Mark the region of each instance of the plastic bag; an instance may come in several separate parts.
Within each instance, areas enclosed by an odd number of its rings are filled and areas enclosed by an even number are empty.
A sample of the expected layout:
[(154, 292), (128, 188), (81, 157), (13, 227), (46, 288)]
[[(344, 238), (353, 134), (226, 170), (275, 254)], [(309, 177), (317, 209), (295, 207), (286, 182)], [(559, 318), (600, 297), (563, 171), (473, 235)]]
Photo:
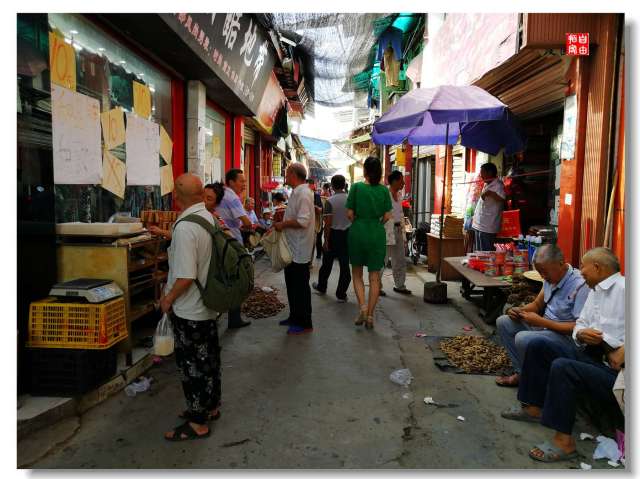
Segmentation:
[(279, 272), (291, 263), (293, 259), (290, 249), (285, 236), (283, 232), (274, 230), (264, 235), (261, 240), (261, 243), (266, 253), (271, 260), (273, 272)]
[(157, 326), (154, 338), (154, 354), (160, 356), (166, 356), (171, 355), (174, 351), (174, 336), (171, 322), (167, 314), (165, 313)]
[(140, 377), (135, 381), (128, 385), (125, 389), (125, 394), (130, 397), (135, 397), (137, 393), (145, 392), (150, 389), (152, 379), (144, 377)]
[(618, 445), (613, 439), (601, 435), (596, 438), (598, 445), (593, 454), (593, 459), (596, 460), (600, 459), (605, 458), (609, 459), (613, 461), (617, 461), (620, 459), (621, 455)]
[(409, 369), (402, 369), (394, 371), (390, 374), (390, 380), (395, 383), (405, 387), (409, 386), (413, 378), (413, 377)]

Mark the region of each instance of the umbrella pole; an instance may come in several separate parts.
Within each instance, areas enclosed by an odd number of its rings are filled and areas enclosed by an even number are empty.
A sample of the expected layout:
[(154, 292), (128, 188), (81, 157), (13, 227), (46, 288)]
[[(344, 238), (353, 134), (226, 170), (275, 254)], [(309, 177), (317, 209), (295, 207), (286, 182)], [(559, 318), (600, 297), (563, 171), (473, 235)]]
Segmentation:
[(448, 143), (449, 123), (446, 124), (445, 145), (445, 152), (443, 174), (443, 179), (441, 201), (440, 223), (439, 240), (439, 244), (438, 249), (439, 251), (438, 268), (436, 275), (436, 282), (441, 283), (441, 277), (443, 246), (443, 226), (445, 210), (445, 196), (446, 182), (447, 170), (448, 148)]

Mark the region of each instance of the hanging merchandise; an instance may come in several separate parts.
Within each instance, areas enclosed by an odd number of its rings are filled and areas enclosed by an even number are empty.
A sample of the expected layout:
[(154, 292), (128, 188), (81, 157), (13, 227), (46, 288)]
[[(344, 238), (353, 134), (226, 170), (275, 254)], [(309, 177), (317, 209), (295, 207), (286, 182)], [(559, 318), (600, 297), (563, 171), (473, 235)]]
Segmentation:
[(379, 38), (378, 43), (378, 51), (376, 59), (379, 61), (383, 57), (383, 53), (387, 48), (390, 45), (395, 55), (395, 59), (399, 61), (402, 59), (402, 44), (403, 34), (402, 30), (390, 26)]
[(389, 46), (384, 52), (384, 67), (386, 82), (386, 87), (395, 87), (399, 86), (400, 61), (394, 58), (394, 50)]
[(273, 125), (272, 136), (278, 139), (288, 136), (290, 132), (289, 129), (287, 111), (286, 105), (285, 105), (279, 110)]

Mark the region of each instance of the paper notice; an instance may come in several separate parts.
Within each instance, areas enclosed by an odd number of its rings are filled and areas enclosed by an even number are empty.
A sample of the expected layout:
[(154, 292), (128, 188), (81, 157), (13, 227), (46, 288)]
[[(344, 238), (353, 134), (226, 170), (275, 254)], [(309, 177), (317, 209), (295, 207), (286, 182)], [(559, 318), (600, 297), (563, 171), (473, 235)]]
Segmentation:
[(174, 188), (174, 181), (172, 167), (170, 164), (164, 166), (160, 168), (161, 186), (161, 196), (165, 195), (172, 192)]
[(101, 120), (104, 143), (107, 149), (113, 149), (124, 143), (126, 139), (125, 134), (124, 113), (121, 108), (116, 108), (101, 114)]
[(171, 165), (172, 161), (172, 149), (173, 143), (170, 137), (166, 131), (163, 126), (160, 126), (160, 154), (167, 164)]
[(133, 94), (134, 112), (142, 118), (147, 119), (151, 116), (151, 94), (149, 88), (145, 85), (139, 82), (133, 81)]
[(102, 180), (102, 161), (100, 123), (100, 104), (97, 100), (54, 84), (51, 84), (54, 176), (54, 184), (100, 184)]
[(75, 51), (72, 45), (65, 42), (64, 38), (52, 32), (49, 32), (50, 73), (50, 78), (51, 82), (74, 91), (76, 90), (76, 72)]
[(124, 199), (126, 171), (126, 165), (114, 156), (106, 149), (103, 152), (103, 176), (102, 187), (120, 198)]
[(126, 149), (127, 185), (160, 185), (159, 152), (159, 131), (158, 124), (151, 121), (142, 119), (131, 113), (127, 113), (126, 116), (127, 123), (126, 128)]

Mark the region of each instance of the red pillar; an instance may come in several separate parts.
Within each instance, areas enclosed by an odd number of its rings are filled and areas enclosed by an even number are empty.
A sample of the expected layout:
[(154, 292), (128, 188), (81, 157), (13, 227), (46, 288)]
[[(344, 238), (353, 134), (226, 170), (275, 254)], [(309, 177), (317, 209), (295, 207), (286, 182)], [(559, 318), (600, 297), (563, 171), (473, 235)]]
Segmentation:
[(391, 170), (390, 152), (390, 148), (387, 144), (384, 147), (384, 167), (383, 172), (384, 184), (388, 186), (388, 181), (387, 176), (390, 174)]
[(558, 214), (558, 245), (562, 250), (567, 261), (578, 267), (580, 260), (581, 212), (582, 206), (587, 114), (589, 86), (589, 74), (588, 61), (584, 58), (579, 58), (574, 60), (567, 74), (570, 83), (567, 91), (568, 95), (577, 94), (577, 123), (576, 142), (574, 158), (566, 159), (561, 159), (560, 180), (560, 204)]
[(411, 194), (412, 190), (411, 180), (412, 176), (413, 162), (413, 153), (412, 149), (413, 149), (412, 145), (407, 144), (405, 147), (405, 194)]
[(244, 133), (244, 120), (242, 116), (235, 116), (233, 122), (234, 120), (234, 140), (232, 168), (241, 168), (243, 160), (242, 155), (242, 148)]

